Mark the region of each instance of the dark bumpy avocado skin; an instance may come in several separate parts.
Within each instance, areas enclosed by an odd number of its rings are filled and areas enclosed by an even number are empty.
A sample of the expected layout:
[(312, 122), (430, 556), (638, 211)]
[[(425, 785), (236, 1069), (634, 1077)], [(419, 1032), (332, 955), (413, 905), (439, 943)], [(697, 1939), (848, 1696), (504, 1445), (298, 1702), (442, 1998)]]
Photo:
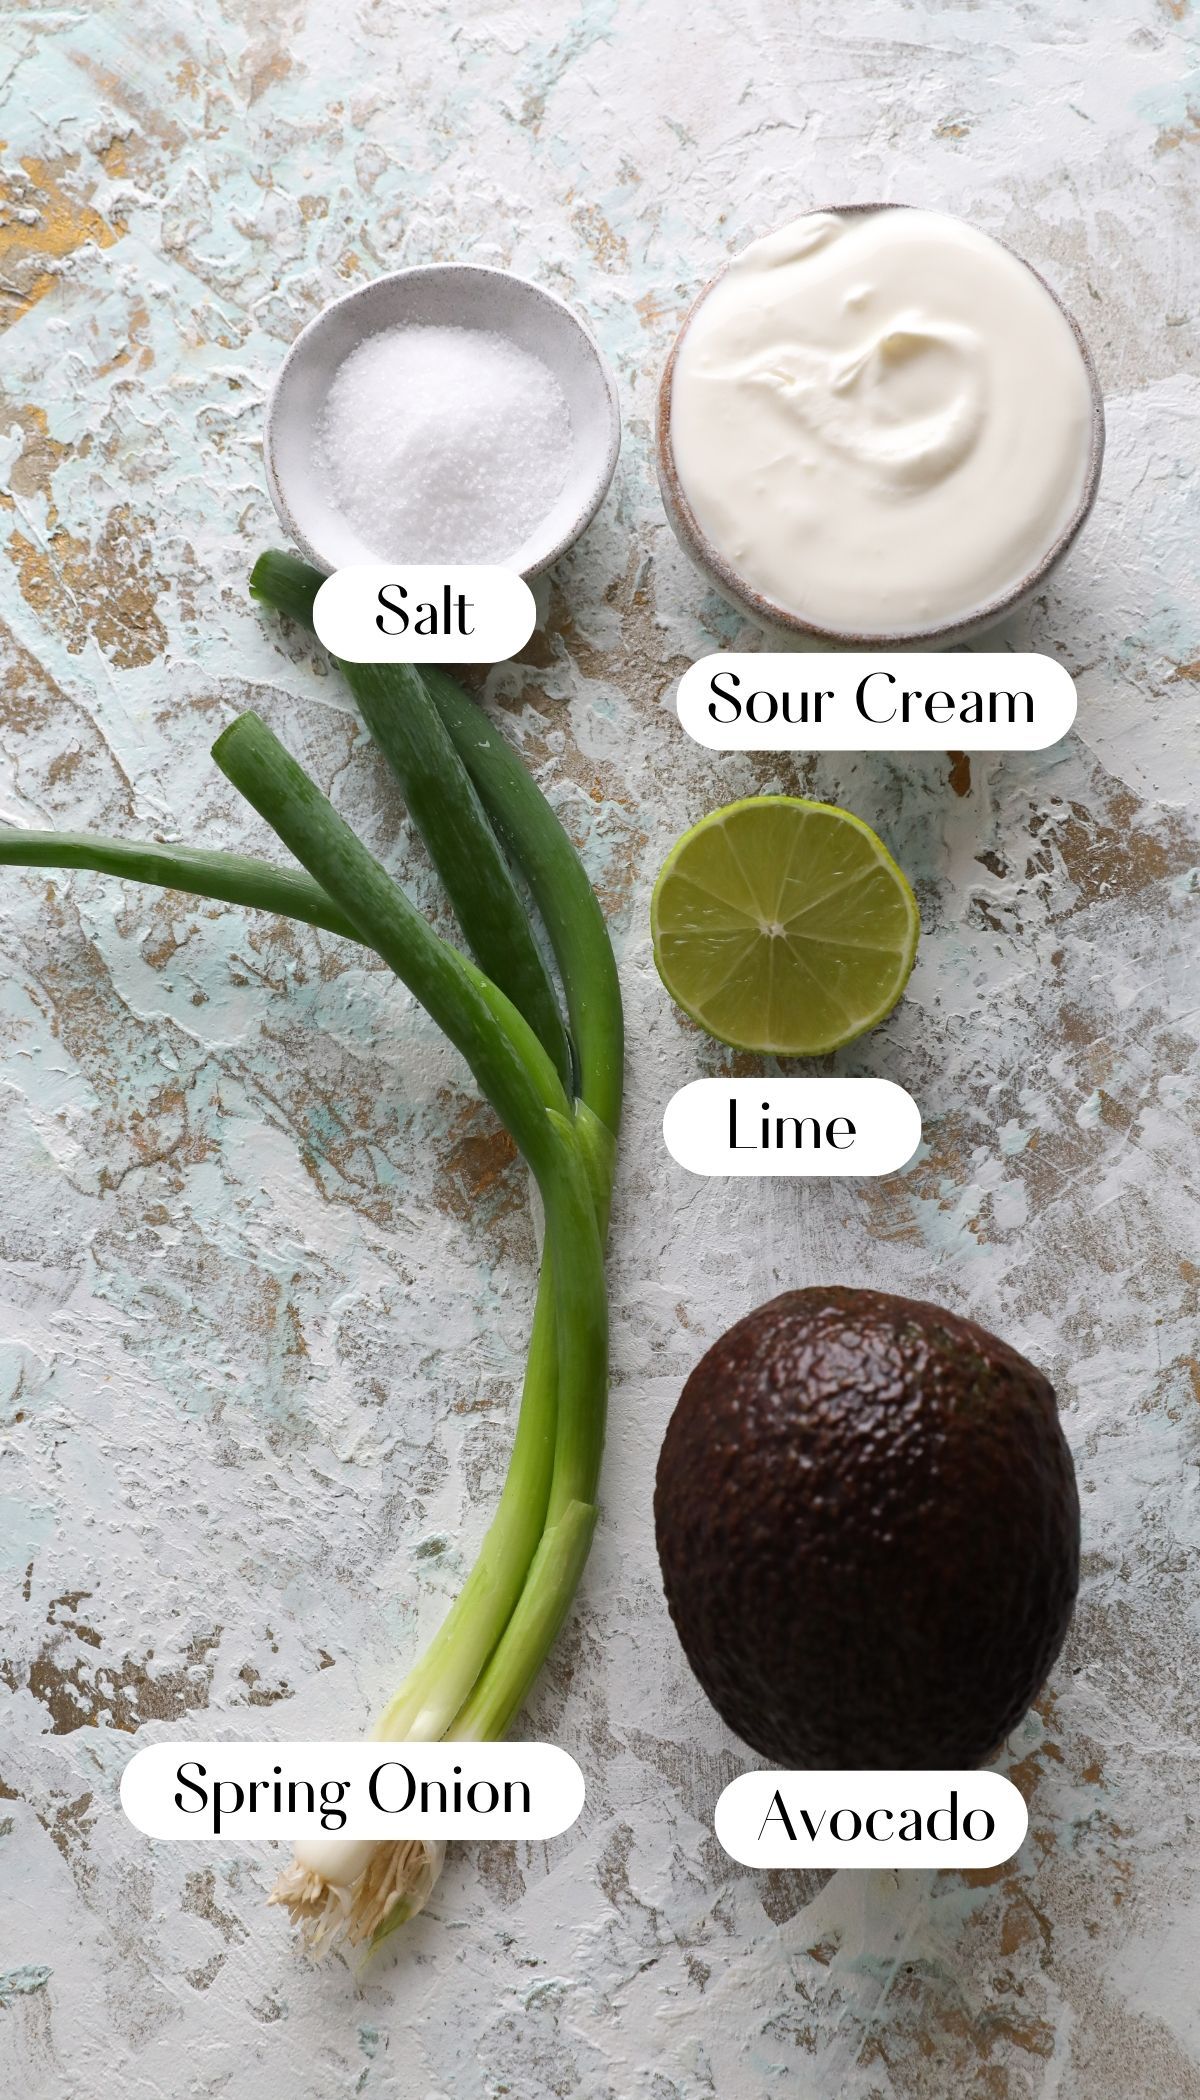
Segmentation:
[(1049, 1381), (1026, 1360), (987, 1331), (930, 1304), (846, 1287), (786, 1292), (733, 1326), (693, 1369), (668, 1427), (656, 1473), (655, 1518), (667, 1602), (692, 1669), (722, 1718), (753, 1750), (788, 1768), (972, 1768), (992, 1756), (1038, 1694), (1064, 1640), (1079, 1582), (1079, 1508), (1073, 1468)]

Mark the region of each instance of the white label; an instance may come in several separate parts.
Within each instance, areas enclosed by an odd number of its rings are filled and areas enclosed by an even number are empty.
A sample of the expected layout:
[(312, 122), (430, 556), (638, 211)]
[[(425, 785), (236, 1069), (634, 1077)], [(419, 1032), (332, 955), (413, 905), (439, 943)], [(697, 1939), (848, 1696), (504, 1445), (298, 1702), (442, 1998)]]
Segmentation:
[(970, 651), (920, 654), (723, 653), (703, 657), (681, 678), (676, 706), (684, 728), (699, 744), (722, 750), (877, 751), (955, 751), (1043, 749), (1063, 738), (1075, 719), (1077, 701), (1073, 680), (1062, 666), (1043, 654)]
[(358, 1739), (347, 1742), (160, 1742), (138, 1751), (122, 1774), (120, 1803), (131, 1822), (148, 1837), (167, 1839), (309, 1839), (313, 1838), (394, 1839), (416, 1836), (450, 1839), (547, 1839), (571, 1827), (582, 1809), (585, 1789), (581, 1770), (568, 1752), (547, 1743), (390, 1743)]
[(324, 581), (315, 598), (313, 617), (317, 636), (332, 654), (353, 663), (492, 663), (506, 660), (525, 645), (537, 624), (535, 602), (528, 584), (515, 570), (495, 565), (409, 565), (355, 564), (340, 568)]
[(1026, 1804), (1012, 1781), (993, 1771), (769, 1771), (743, 1773), (722, 1791), (715, 1813), (715, 1832), (725, 1852), (745, 1865), (762, 1868), (986, 1868), (1002, 1864), (1019, 1850), (1029, 1825)]
[(664, 1115), (663, 1138), (673, 1158), (692, 1173), (709, 1176), (877, 1176), (896, 1171), (909, 1161), (921, 1141), (921, 1117), (915, 1101), (901, 1086), (881, 1078), (706, 1078), (689, 1083), (672, 1098)]

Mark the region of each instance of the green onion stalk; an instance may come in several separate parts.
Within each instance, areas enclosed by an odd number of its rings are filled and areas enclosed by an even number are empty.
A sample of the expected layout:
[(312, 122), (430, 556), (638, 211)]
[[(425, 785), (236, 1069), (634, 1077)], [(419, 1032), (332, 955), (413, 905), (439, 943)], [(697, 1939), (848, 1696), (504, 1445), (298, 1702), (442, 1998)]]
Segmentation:
[[(373, 1733), (382, 1740), (497, 1739), (509, 1730), (571, 1605), (594, 1532), (607, 1388), (607, 1319), (603, 1258), (621, 1102), (623, 1047), (619, 985), (604, 919), (571, 841), (514, 750), (451, 678), (427, 668), (341, 665), (366, 725), (397, 776), (413, 819), (443, 880), (470, 956), (440, 938), (256, 714), (237, 718), (212, 747), (217, 764), (294, 855), (294, 870), (238, 855), (64, 833), (0, 831), (0, 863), (90, 869), (286, 915), (372, 947), (411, 990), (462, 1055), (521, 1152), (539, 1188), (545, 1222), (541, 1269), (515, 1439), (504, 1490), (474, 1566), (441, 1628), (380, 1715)], [(338, 1937), (376, 1944), (424, 1906), (441, 1870), (445, 1847), (433, 1841), (320, 1841), (304, 1841), (270, 1898), (286, 1907), (315, 1950)], [(255, 565), (250, 588), (262, 604), (309, 624), (320, 575), (287, 553), (268, 553)], [(515, 877), (524, 882), (546, 930), (565, 1000), (566, 1022)]]

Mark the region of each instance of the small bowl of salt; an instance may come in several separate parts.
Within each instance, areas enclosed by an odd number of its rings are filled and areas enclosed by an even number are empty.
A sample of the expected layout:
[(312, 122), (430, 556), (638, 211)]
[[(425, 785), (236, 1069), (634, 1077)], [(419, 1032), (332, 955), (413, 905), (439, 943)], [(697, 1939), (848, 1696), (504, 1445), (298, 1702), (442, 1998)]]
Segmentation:
[(269, 491), (282, 524), (304, 554), (326, 572), (354, 562), (502, 563), (531, 578), (550, 567), (590, 524), (611, 482), (620, 444), (619, 404), (611, 371), (589, 330), (557, 296), (509, 272), (475, 265), (433, 265), (386, 275), (333, 301), (305, 327), (289, 350), (268, 397), (264, 451)]

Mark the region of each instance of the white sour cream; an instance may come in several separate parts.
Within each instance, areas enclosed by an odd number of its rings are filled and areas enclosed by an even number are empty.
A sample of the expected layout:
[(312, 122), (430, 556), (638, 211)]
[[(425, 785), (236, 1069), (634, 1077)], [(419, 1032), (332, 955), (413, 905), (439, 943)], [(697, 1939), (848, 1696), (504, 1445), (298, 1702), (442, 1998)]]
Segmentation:
[(991, 238), (949, 215), (895, 207), (863, 214), (810, 214), (746, 248), (697, 307), (678, 345), (670, 396), (670, 442), (679, 484), (700, 528), (746, 584), (778, 607), (820, 628), (859, 635), (896, 635), (963, 625), (1022, 583), (1042, 563), (1076, 513), (1087, 484), (1092, 442), (1092, 392), (1083, 356), (1067, 318), (1031, 270)]

